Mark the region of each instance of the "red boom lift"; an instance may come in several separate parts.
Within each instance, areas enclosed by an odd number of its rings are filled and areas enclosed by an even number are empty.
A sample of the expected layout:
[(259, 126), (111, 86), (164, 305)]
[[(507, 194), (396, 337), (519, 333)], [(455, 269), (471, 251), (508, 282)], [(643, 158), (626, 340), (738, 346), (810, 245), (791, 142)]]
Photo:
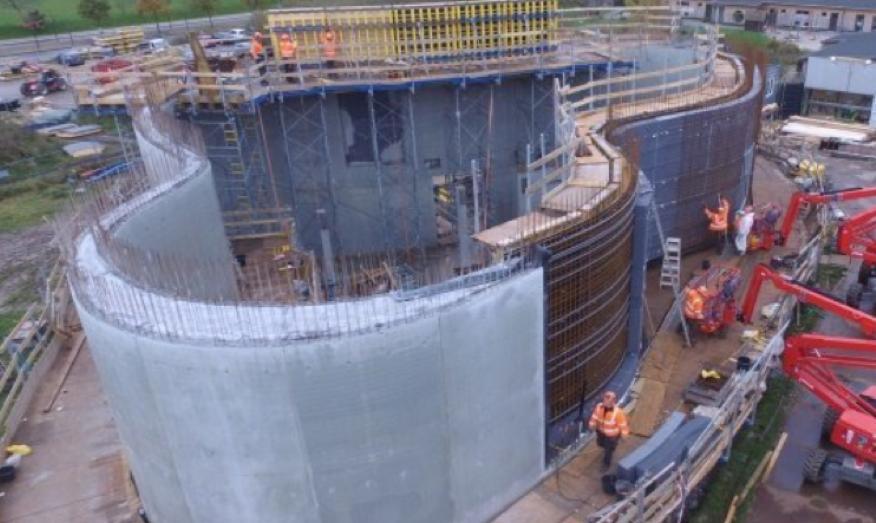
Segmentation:
[[(823, 449), (814, 449), (805, 463), (804, 474), (808, 481), (819, 482), (826, 478), (835, 478), (871, 489), (876, 491), (876, 391), (876, 385), (869, 386), (861, 393), (854, 392), (835, 375), (832, 366), (876, 370), (876, 340), (847, 338), (813, 334), (793, 335), (786, 340), (782, 360), (784, 371), (828, 405), (823, 431), (842, 452), (830, 453)], [(787, 277), (761, 264), (755, 270), (743, 303), (740, 319), (750, 323), (760, 289), (765, 281), (769, 281), (780, 291), (793, 295), (801, 302), (810, 304), (857, 324), (868, 337), (876, 336), (876, 318), (841, 302), (819, 291)]]
[[(836, 252), (863, 259), (858, 276), (858, 283), (850, 285), (845, 302), (855, 307), (860, 307), (869, 312), (873, 312), (876, 307), (876, 239), (872, 235), (876, 225), (876, 206), (841, 221), (836, 234)], [(778, 243), (784, 243), (790, 236), (793, 224), (799, 213), (802, 203), (822, 204), (876, 197), (876, 186), (867, 188), (854, 188), (822, 193), (810, 193), (800, 192), (793, 194), (779, 234)]]

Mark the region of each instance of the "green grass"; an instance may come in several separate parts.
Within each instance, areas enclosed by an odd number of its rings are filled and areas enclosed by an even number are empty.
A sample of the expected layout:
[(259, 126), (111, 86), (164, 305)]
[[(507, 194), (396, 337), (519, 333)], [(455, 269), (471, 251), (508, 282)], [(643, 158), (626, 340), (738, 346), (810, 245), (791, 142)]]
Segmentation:
[(0, 200), (0, 233), (15, 232), (39, 224), (44, 217), (50, 218), (65, 205), (69, 192), (65, 186), (60, 185), (41, 191), (26, 191)]
[[(745, 427), (739, 432), (734, 440), (729, 461), (725, 464), (719, 465), (707, 487), (706, 493), (702, 503), (690, 519), (693, 523), (711, 523), (723, 521), (734, 496), (740, 493), (748, 482), (766, 453), (773, 449), (783, 428), (787, 408), (795, 388), (795, 382), (783, 376), (769, 378), (767, 390), (757, 408), (754, 425), (749, 428)], [(746, 512), (754, 496), (753, 489), (738, 509), (735, 521), (744, 521)]]
[[(40, 34), (64, 33), (98, 28), (96, 24), (90, 20), (81, 18), (77, 11), (78, 0), (34, 0), (28, 3), (44, 13), (48, 20), (45, 28)], [(142, 16), (137, 13), (134, 0), (110, 0), (110, 18), (104, 25), (108, 27), (154, 23), (152, 16)], [(0, 38), (32, 36), (32, 32), (22, 28), (18, 13), (4, 5), (0, 10)], [(203, 13), (193, 10), (187, 0), (171, 0), (169, 12), (159, 17), (161, 22), (204, 17)], [(249, 11), (241, 0), (217, 0), (214, 16)]]
[(728, 49), (732, 52), (744, 55), (749, 49), (758, 50), (765, 52), (770, 61), (788, 65), (795, 65), (805, 54), (793, 43), (775, 40), (763, 33), (729, 28), (722, 28), (725, 38), (725, 43)]
[(820, 264), (817, 269), (815, 276), (815, 283), (818, 288), (826, 290), (830, 290), (845, 277), (845, 275), (848, 269), (846, 266), (837, 264)]
[(726, 44), (731, 46), (742, 45), (747, 45), (762, 48), (766, 48), (771, 40), (766, 34), (759, 32), (747, 31), (739, 29), (731, 29), (725, 28), (721, 30), (725, 36), (725, 40)]
[(23, 310), (13, 310), (6, 312), (0, 312), (0, 342), (7, 337), (21, 318), (25, 311)]
[[(45, 14), (47, 19), (46, 27), (37, 34), (47, 35), (94, 29), (99, 27), (90, 20), (81, 18), (78, 13), (78, 0), (28, 0), (28, 9), (36, 8)], [(130, 25), (155, 24), (155, 19), (151, 16), (145, 16), (138, 14), (135, 8), (135, 0), (110, 0), (110, 19), (101, 25), (106, 28)], [(263, 9), (279, 6), (312, 6), (321, 7), (325, 5), (362, 5), (388, 3), (383, 0), (262, 0)], [(4, 5), (0, 5), (0, 39), (7, 38), (33, 36), (32, 32), (23, 28), (18, 13)], [(192, 9), (188, 0), (170, 0), (170, 10), (158, 17), (161, 22), (206, 17), (203, 12)], [(213, 16), (248, 12), (250, 10), (242, 0), (216, 0), (216, 9)], [(414, 0), (410, 3), (422, 2), (427, 0)]]

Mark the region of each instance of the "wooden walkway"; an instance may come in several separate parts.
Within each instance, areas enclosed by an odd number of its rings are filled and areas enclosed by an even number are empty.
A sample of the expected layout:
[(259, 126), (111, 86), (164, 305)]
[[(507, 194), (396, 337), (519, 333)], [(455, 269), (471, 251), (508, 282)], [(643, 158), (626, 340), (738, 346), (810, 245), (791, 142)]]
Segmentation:
[[(634, 387), (634, 404), (629, 416), (634, 433), (620, 445), (616, 454), (615, 462), (634, 449), (674, 410), (689, 410), (682, 398), (683, 391), (696, 377), (702, 368), (716, 368), (735, 363), (735, 358), (742, 348), (740, 338), (744, 326), (735, 323), (724, 338), (701, 338), (693, 348), (684, 347), (682, 337), (673, 330), (662, 330), (657, 334), (647, 355), (640, 368), (641, 380)], [(569, 462), (520, 499), (494, 520), (497, 523), (570, 523), (587, 521), (587, 516), (616, 501), (602, 492), (600, 463), (601, 451), (595, 444), (588, 444)], [(755, 169), (754, 196), (756, 202), (773, 201), (784, 203), (794, 190), (793, 184), (774, 171)], [(726, 255), (722, 262), (739, 266), (744, 274), (740, 293), (746, 289), (752, 271), (757, 263), (767, 262), (772, 255), (795, 251), (801, 234), (794, 234), (792, 247), (779, 248), (771, 252), (758, 251), (743, 258)], [(703, 256), (686, 256), (683, 261), (682, 274), (689, 275), (698, 265)], [(775, 300), (778, 295), (771, 286), (764, 286), (758, 306)], [(649, 290), (649, 301), (654, 296), (671, 292), (651, 286)]]

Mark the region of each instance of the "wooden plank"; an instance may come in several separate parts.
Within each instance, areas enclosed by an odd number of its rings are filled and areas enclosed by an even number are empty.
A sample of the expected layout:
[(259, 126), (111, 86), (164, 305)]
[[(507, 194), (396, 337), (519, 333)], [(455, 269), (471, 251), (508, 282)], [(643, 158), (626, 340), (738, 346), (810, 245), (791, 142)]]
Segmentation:
[(666, 394), (667, 384), (651, 379), (645, 378), (638, 380), (641, 384), (641, 389), (636, 400), (636, 408), (631, 412), (630, 419), (630, 429), (632, 433), (645, 437), (650, 437), (653, 433), (659, 420), (663, 415), (661, 408)]

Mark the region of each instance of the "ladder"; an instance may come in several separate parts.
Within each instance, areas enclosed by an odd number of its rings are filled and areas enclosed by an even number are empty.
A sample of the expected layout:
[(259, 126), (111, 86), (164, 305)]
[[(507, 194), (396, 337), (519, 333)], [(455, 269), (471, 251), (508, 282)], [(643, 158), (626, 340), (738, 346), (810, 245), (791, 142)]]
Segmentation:
[(660, 279), (660, 288), (670, 288), (674, 290), (679, 288), (681, 268), (681, 239), (677, 237), (667, 237), (663, 244), (663, 256)]
[[(664, 266), (665, 267), (668, 259), (672, 257), (673, 253), (669, 250), (669, 241), (673, 240), (677, 241), (677, 269), (674, 279), (671, 283), (671, 287), (675, 298), (668, 316), (678, 314), (687, 347), (692, 347), (689, 327), (681, 309), (682, 300), (680, 284), (679, 278), (680, 272), (681, 243), (679, 238), (672, 237), (670, 238), (665, 237), (655, 200), (651, 198), (649, 215), (652, 215), (657, 228), (658, 236), (661, 242), (663, 252)], [(661, 270), (661, 288), (663, 288), (663, 270)]]

